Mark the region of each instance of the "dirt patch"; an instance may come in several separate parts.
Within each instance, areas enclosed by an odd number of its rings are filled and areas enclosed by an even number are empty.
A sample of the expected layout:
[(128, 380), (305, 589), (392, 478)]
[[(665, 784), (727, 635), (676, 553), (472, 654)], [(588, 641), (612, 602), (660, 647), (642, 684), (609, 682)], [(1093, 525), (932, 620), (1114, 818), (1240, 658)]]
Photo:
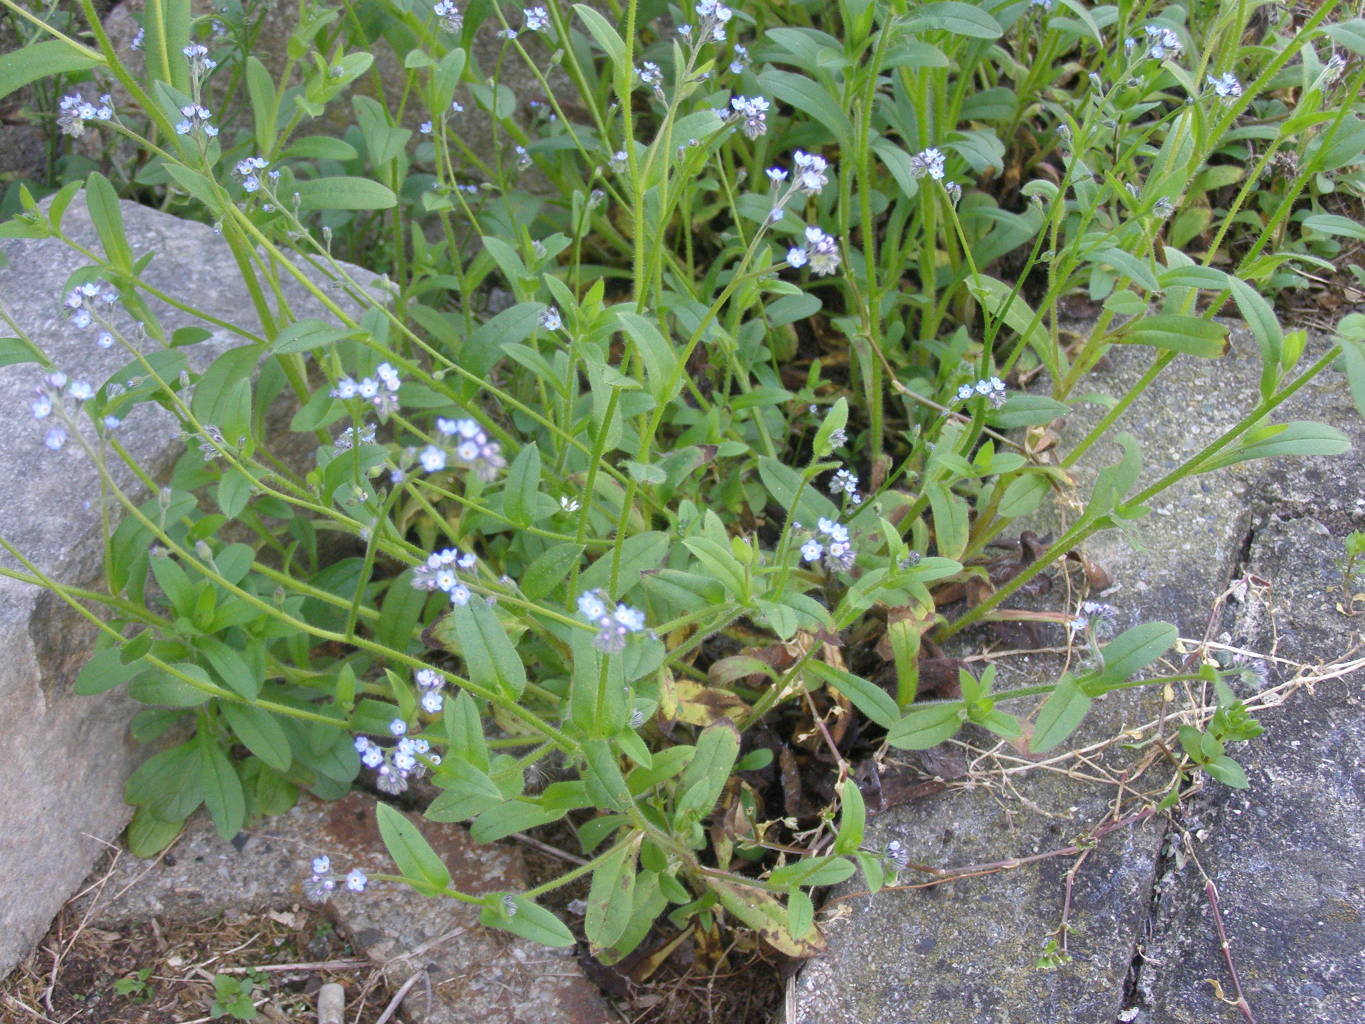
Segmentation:
[[(205, 1024), (212, 1020), (253, 1020), (284, 1024), (316, 1020), (316, 993), (324, 983), (337, 982), (346, 990), (346, 1021), (362, 1024), (379, 1020), (390, 998), (373, 964), (359, 957), (326, 917), (308, 905), (263, 913), (230, 913), (192, 922), (163, 924), (155, 918), (116, 928), (87, 926), (73, 905), (67, 905), (37, 948), (0, 986), (0, 1021), (48, 1024)], [(407, 1021), (397, 1013), (387, 1021)]]

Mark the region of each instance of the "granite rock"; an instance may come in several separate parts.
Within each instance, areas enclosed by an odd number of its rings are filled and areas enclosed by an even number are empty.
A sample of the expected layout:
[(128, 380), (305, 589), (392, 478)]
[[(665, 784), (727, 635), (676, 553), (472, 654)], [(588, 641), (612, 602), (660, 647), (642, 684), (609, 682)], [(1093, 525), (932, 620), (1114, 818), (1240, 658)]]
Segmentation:
[[(92, 647), (96, 628), (51, 593), (11, 578), (0, 578), (0, 703), (6, 710), (0, 718), (0, 786), (8, 797), (0, 807), (0, 874), (8, 891), (25, 893), (25, 900), (0, 900), (0, 973), (8, 972), (36, 940), (131, 814), (122, 799), (123, 783), (142, 752), (127, 736), (127, 724), (136, 707), (117, 690), (95, 697), (75, 696), (71, 683)], [(0, 490), (0, 535), (43, 572), (70, 586), (98, 586), (101, 577), (100, 488), (95, 468), (74, 440), (57, 452), (44, 448), (45, 425), (32, 420), (28, 406), (43, 372), (32, 362), (0, 367), (0, 404), (10, 426), (0, 434), (0, 465), (12, 485)], [(184, 221), (126, 201), (121, 206), (127, 237), (135, 255), (155, 254), (142, 279), (152, 287), (184, 298), (206, 318), (151, 300), (150, 305), (168, 333), (185, 326), (207, 326), (210, 338), (183, 350), (195, 370), (241, 340), (221, 325), (246, 319), (245, 328), (259, 330), (227, 246), (208, 225)], [(98, 387), (127, 360), (118, 348), (98, 349), (91, 331), (78, 331), (63, 316), (62, 302), (71, 273), (91, 263), (88, 257), (58, 239), (0, 240), (0, 305), (13, 322), (5, 331), (26, 334), (61, 369)], [(153, 478), (164, 479), (185, 445), (175, 421), (157, 406), (137, 406), (117, 430), (122, 442)], [(64, 214), (65, 234), (88, 251), (99, 252), (100, 242), (79, 196)], [(294, 282), (285, 281), (283, 295), (300, 316), (325, 316), (315, 299)], [(113, 458), (114, 478), (139, 502), (148, 496), (134, 475)], [(0, 567), (24, 571), (11, 555), (0, 553)], [(336, 302), (350, 304), (338, 287), (322, 284)], [(356, 270), (365, 286), (373, 276)]]

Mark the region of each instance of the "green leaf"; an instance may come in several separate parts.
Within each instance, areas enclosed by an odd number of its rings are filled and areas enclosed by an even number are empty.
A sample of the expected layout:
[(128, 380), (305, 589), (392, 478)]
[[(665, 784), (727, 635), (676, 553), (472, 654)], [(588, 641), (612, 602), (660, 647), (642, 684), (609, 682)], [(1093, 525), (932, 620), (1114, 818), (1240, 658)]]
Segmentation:
[(1243, 318), (1247, 323), (1257, 343), (1262, 362), (1262, 372), (1260, 382), (1260, 391), (1263, 398), (1269, 398), (1274, 388), (1279, 372), (1284, 341), (1284, 335), (1277, 317), (1269, 302), (1255, 289), (1240, 278), (1229, 276), (1226, 285), (1231, 291)]
[(969, 508), (966, 502), (941, 483), (935, 482), (925, 488), (929, 501), (934, 525), (935, 539), (938, 555), (956, 560), (965, 550), (969, 534)]
[(216, 491), (216, 499), (220, 511), (231, 520), (237, 518), (249, 502), (254, 488), (250, 478), (235, 466), (227, 465), (223, 469)]
[(813, 923), (814, 915), (813, 903), (809, 895), (798, 887), (787, 894), (787, 926), (793, 937), (799, 940), (809, 932)]
[(353, 146), (343, 140), (330, 136), (320, 135), (303, 137), (296, 140), (281, 154), (281, 158), (299, 158), (309, 160), (332, 160), (343, 162), (358, 159), (359, 153)]
[(486, 772), (463, 759), (448, 756), (435, 780), (441, 790), (424, 812), (424, 817), (437, 822), (454, 822), (468, 820), (505, 803), (506, 798)]
[(866, 817), (865, 803), (856, 781), (851, 778), (846, 778), (841, 785), (840, 822), (833, 846), (834, 852), (844, 854), (855, 852), (862, 843), (865, 829)]
[(819, 661), (811, 660), (805, 668), (832, 688), (845, 696), (867, 717), (885, 728), (890, 728), (899, 720), (900, 712), (893, 698), (877, 685), (861, 677)]
[(1025, 339), (1041, 360), (1048, 365), (1053, 357), (1051, 340), (1040, 319), (1021, 294), (1013, 294), (1013, 289), (1000, 280), (984, 275), (973, 275), (964, 282), (965, 286), (987, 315), (987, 322), (993, 319), (1003, 319), (1004, 324)]
[(349, 176), (338, 176), (295, 181), (295, 190), (300, 198), (300, 209), (305, 210), (376, 210), (389, 209), (397, 205), (397, 197), (391, 189), (371, 179)]
[(136, 677), (147, 668), (141, 660), (135, 659), (124, 665), (119, 647), (109, 647), (95, 653), (77, 675), (74, 685), (74, 692), (79, 695), (92, 695), (105, 692)]
[(478, 815), (470, 827), (470, 835), (478, 843), (489, 843), (513, 834), (555, 821), (563, 817), (567, 811), (566, 807), (545, 808), (534, 802), (525, 800), (511, 800)]
[(262, 708), (223, 701), (218, 705), (224, 717), (244, 746), (263, 761), (280, 772), (287, 772), (292, 765), (293, 756), (287, 735), (275, 716)]
[(828, 92), (824, 86), (807, 77), (790, 72), (769, 68), (758, 76), (759, 84), (765, 94), (774, 96), (815, 119), (827, 128), (834, 140), (842, 145), (848, 145), (853, 137), (852, 125), (839, 100)]
[(169, 846), (182, 833), (185, 823), (184, 819), (169, 822), (161, 820), (145, 805), (136, 809), (125, 833), (125, 839), (129, 852), (138, 858), (147, 859), (154, 857)]
[(1160, 621), (1139, 624), (1127, 630), (1101, 648), (1103, 666), (1095, 680), (1095, 689), (1087, 684), (1086, 690), (1092, 694), (1127, 681), (1148, 665), (1166, 653), (1175, 643), (1179, 635), (1176, 626)]
[(1047, 477), (1040, 473), (1023, 473), (1008, 484), (1000, 498), (997, 508), (997, 513), (1000, 518), (1007, 520), (1027, 515), (1035, 510), (1050, 491), (1050, 487)]
[(804, 486), (801, 472), (777, 459), (764, 456), (758, 459), (759, 476), (764, 486), (777, 504), (793, 518), (805, 524), (814, 524), (821, 518), (837, 519), (839, 514), (833, 504), (813, 486)]
[(999, 38), (1003, 33), (1003, 29), (998, 21), (985, 11), (975, 5), (947, 0), (943, 2), (927, 3), (915, 9), (906, 22), (907, 29), (911, 31), (940, 30), (964, 37), (990, 40)]
[(853, 856), (861, 869), (867, 890), (872, 893), (878, 892), (886, 882), (886, 865), (880, 856), (860, 851), (856, 851)]
[(196, 171), (177, 163), (166, 162), (162, 165), (170, 178), (190, 195), (205, 205), (211, 211), (217, 214), (220, 200), (211, 179)]
[(890, 140), (879, 136), (872, 142), (872, 148), (895, 180), (905, 198), (913, 199), (918, 194), (919, 184), (910, 154)]
[(483, 377), (504, 354), (503, 345), (522, 342), (539, 327), (539, 314), (544, 307), (542, 303), (532, 302), (522, 302), (502, 311), (476, 329), (460, 347), (459, 353), (461, 365), (470, 372)]
[(181, 663), (173, 666), (178, 673), (200, 681), (206, 689), (197, 687), (162, 670), (153, 669), (137, 677), (128, 684), (128, 696), (143, 703), (172, 707), (194, 707), (204, 703), (210, 698), (209, 689), (215, 686), (202, 667), (189, 663)]
[(484, 601), (474, 598), (465, 606), (452, 609), (457, 638), (472, 681), (481, 686), (496, 690), (513, 699), (519, 697), (526, 687), (527, 678), (524, 665), (495, 612)]
[(197, 381), (190, 404), (191, 410), (200, 423), (218, 426), (230, 446), (250, 436), (251, 424), (252, 376), (260, 356), (260, 346), (246, 345), (229, 350), (215, 360)]
[(621, 84), (626, 85), (634, 71), (628, 66), (626, 45), (620, 35), (605, 17), (596, 10), (584, 4), (574, 4), (574, 10), (612, 63)]
[(635, 868), (636, 842), (625, 842), (607, 854), (594, 871), (588, 896), (584, 925), (585, 933), (594, 950), (612, 947), (631, 923), (636, 875)]
[(766, 305), (766, 314), (769, 325), (774, 327), (805, 320), (819, 312), (824, 304), (819, 296), (803, 293), (801, 294), (785, 295)]
[(1341, 350), (1341, 360), (1355, 407), (1361, 416), (1365, 416), (1365, 344), (1350, 338), (1340, 338)]
[(561, 948), (572, 947), (576, 941), (567, 927), (550, 911), (518, 893), (505, 896), (490, 895), (480, 915), (480, 922), (486, 926), (501, 929), (546, 946)]
[[(611, 596), (617, 600), (624, 600), (641, 580), (642, 574), (666, 564), (670, 537), (661, 531), (647, 531), (630, 536), (621, 544), (619, 574), (620, 592)], [(612, 557), (601, 557), (579, 575), (579, 591), (597, 588), (606, 588), (611, 581)]]
[(1325, 424), (1305, 421), (1294, 421), (1287, 424), (1275, 424), (1260, 428), (1250, 433), (1243, 442), (1199, 467), (1201, 473), (1249, 460), (1287, 456), (1309, 456), (1338, 455), (1350, 450), (1351, 442), (1345, 434), (1336, 428)]
[(832, 453), (835, 447), (831, 440), (836, 431), (842, 432), (847, 423), (848, 413), (848, 402), (846, 397), (841, 396), (827, 412), (816, 434), (813, 444), (813, 452), (816, 459), (824, 459)]
[(649, 768), (640, 767), (632, 770), (627, 777), (628, 788), (632, 794), (638, 795), (678, 774), (695, 753), (695, 748), (684, 744), (667, 747), (653, 755), (653, 761)]
[[(187, 783), (191, 783), (194, 790), (199, 793), (199, 777), (195, 770), (198, 755), (194, 739), (154, 754), (132, 771), (123, 789), (125, 802), (134, 805), (147, 806), (163, 800), (168, 795), (176, 792)], [(198, 796), (183, 814), (176, 815), (177, 820), (187, 817), (203, 798)]]
[(356, 114), (356, 124), (360, 128), (371, 167), (379, 171), (396, 159), (402, 153), (412, 134), (411, 130), (390, 124), (388, 114), (384, 107), (368, 96), (352, 95), (352, 106)]
[(1365, 240), (1365, 226), (1356, 220), (1336, 214), (1315, 214), (1307, 217), (1302, 221), (1302, 226), (1307, 229), (1331, 235), (1353, 238), (1359, 240)]
[(1220, 755), (1202, 765), (1205, 771), (1216, 780), (1232, 788), (1242, 789), (1249, 787), (1249, 780), (1243, 768), (1231, 758), (1225, 755)]
[(520, 290), (523, 282), (528, 276), (527, 268), (514, 247), (496, 236), (482, 236), (481, 241), (485, 250), (497, 266), (507, 283), (515, 290)]
[(462, 690), (453, 700), (446, 700), (443, 712), (443, 717), (448, 747), (447, 754), (466, 761), (485, 772), (490, 768), (490, 760), (478, 707), (471, 695)]
[(104, 59), (95, 52), (77, 48), (73, 43), (64, 40), (46, 39), (23, 47), (0, 56), (0, 100), (35, 81), (53, 76), (77, 73), (105, 65)]
[(333, 345), (347, 337), (352, 333), (348, 330), (311, 317), (293, 322), (279, 332), (270, 346), (270, 351), (279, 354), (302, 352)]
[(246, 700), (251, 701), (257, 697), (263, 681), (261, 675), (241, 652), (214, 636), (205, 635), (195, 638), (195, 646), (204, 656), (218, 678), (231, 690)]
[(206, 732), (200, 732), (197, 738), (199, 750), (199, 765), (205, 803), (213, 819), (219, 836), (225, 840), (230, 840), (240, 832), (245, 822), (246, 814), (245, 795), (235, 768), (215, 739)]
[(379, 829), (386, 847), (401, 873), (408, 879), (420, 883), (419, 887), (434, 895), (451, 886), (451, 877), (447, 868), (418, 829), (402, 813), (385, 803), (376, 803), (376, 812)]
[(269, 72), (257, 57), (248, 55), (246, 63), (246, 82), (253, 115), (253, 124), (258, 153), (272, 154), (275, 150), (277, 93)]
[(562, 584), (566, 583), (572, 574), (573, 567), (579, 563), (584, 549), (582, 545), (571, 542), (561, 542), (548, 548), (535, 558), (521, 574), (521, 589), (527, 598), (534, 601), (546, 597)]
[(730, 721), (723, 719), (702, 730), (697, 741), (695, 754), (682, 775), (679, 785), (682, 795), (678, 800), (675, 818), (682, 819), (693, 813), (699, 818), (709, 813), (719, 798), (729, 778), (739, 752), (740, 739), (738, 731)]
[(25, 339), (14, 337), (0, 338), (0, 366), (4, 366), (32, 362), (44, 362), (44, 356)]
[(1160, 288), (1149, 256), (1145, 261), (1115, 246), (1109, 246), (1094, 251), (1090, 258), (1095, 263), (1109, 266), (1140, 286), (1148, 292), (1155, 292)]
[(125, 273), (131, 273), (133, 261), (132, 251), (126, 236), (120, 201), (111, 183), (101, 174), (94, 172), (88, 178), (86, 184), (86, 201), (92, 222), (95, 226), (105, 252), (114, 268)]
[(431, 80), (432, 88), (433, 110), (446, 110), (450, 107), (467, 61), (467, 53), (463, 47), (452, 47), (441, 59)]
[(666, 404), (676, 396), (682, 385), (682, 375), (677, 373), (678, 356), (674, 346), (662, 334), (653, 322), (633, 312), (620, 311), (615, 314), (622, 328), (635, 344), (643, 362), (647, 388), (651, 396), (661, 405)]
[(607, 739), (594, 738), (583, 741), (583, 750), (588, 767), (582, 776), (590, 794), (600, 807), (611, 810), (624, 811), (632, 805), (631, 795), (620, 769), (615, 750)]
[(949, 739), (957, 733), (965, 716), (965, 710), (960, 702), (951, 702), (943, 704), (933, 704), (914, 707), (888, 729), (886, 740), (889, 744), (901, 749), (917, 750), (930, 748)]
[(504, 491), (503, 512), (518, 527), (529, 527), (536, 519), (537, 501), (541, 475), (541, 461), (538, 445), (534, 442), (523, 447), (508, 469)]
[(987, 421), (998, 429), (1011, 429), (1046, 424), (1065, 416), (1071, 411), (1069, 406), (1046, 396), (1020, 393), (1011, 394), (1001, 408), (988, 410)]
[(417, 627), (430, 594), (411, 585), (412, 571), (407, 570), (391, 582), (382, 602), (379, 618), (375, 624), (375, 639), (385, 646), (400, 652), (406, 652), (413, 639)]
[(1168, 314), (1163, 314), (1137, 319), (1114, 336), (1115, 340), (1124, 343), (1140, 344), (1205, 358), (1219, 358), (1227, 351), (1227, 329), (1222, 325), (1198, 317)]
[(694, 537), (685, 539), (683, 543), (714, 579), (722, 583), (731, 595), (742, 600), (747, 596), (748, 586), (743, 565), (737, 560), (728, 546), (708, 537)]
[(1058, 683), (1038, 712), (1029, 746), (1031, 753), (1043, 753), (1056, 747), (1078, 728), (1093, 702), (1074, 677), (1066, 675)]
[(852, 875), (856, 869), (854, 863), (845, 856), (826, 855), (805, 858), (773, 870), (768, 880), (769, 887), (781, 890), (798, 886), (807, 887), (839, 884)]
[(991, 708), (983, 713), (974, 714), (970, 716), (972, 721), (1007, 740), (1014, 740), (1020, 738), (1023, 733), (1022, 727), (1018, 719), (1014, 716), (995, 708)]
[(1129, 433), (1120, 433), (1112, 439), (1119, 444), (1123, 453), (1118, 462), (1102, 468), (1097, 475), (1089, 501), (1084, 512), (1085, 517), (1093, 519), (1109, 514), (1130, 491), (1141, 471), (1141, 452), (1137, 440)]
[(318, 724), (310, 724), (311, 736), (310, 740), (292, 745), (297, 760), (309, 768), (340, 786), (343, 794), (359, 772), (360, 762), (349, 733)]

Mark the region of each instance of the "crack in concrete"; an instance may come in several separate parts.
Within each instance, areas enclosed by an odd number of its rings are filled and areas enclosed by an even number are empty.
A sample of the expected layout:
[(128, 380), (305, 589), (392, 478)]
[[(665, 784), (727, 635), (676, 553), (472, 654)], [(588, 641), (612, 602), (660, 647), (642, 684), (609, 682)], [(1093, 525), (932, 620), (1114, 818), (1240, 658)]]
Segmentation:
[(1176, 860), (1171, 842), (1172, 836), (1168, 820), (1163, 816), (1161, 837), (1145, 913), (1134, 940), (1132, 955), (1125, 978), (1120, 1008), (1117, 1020), (1121, 1022), (1133, 1021), (1145, 1006), (1150, 1003), (1151, 992), (1143, 986), (1146, 963), (1146, 943), (1155, 934), (1163, 888), (1163, 880), (1173, 873)]
[[(1132, 955), (1126, 976), (1117, 1021), (1121, 1024), (1137, 1021), (1144, 1010), (1152, 1005), (1152, 993), (1149, 975), (1156, 966), (1146, 959), (1146, 944), (1162, 929), (1161, 920), (1167, 908), (1163, 907), (1164, 892), (1173, 882), (1182, 865), (1178, 847), (1180, 835), (1171, 828), (1169, 817), (1163, 816), (1161, 837), (1145, 912), (1134, 941)], [(1245, 575), (1248, 569), (1256, 536), (1264, 524), (1265, 508), (1253, 508), (1243, 521), (1242, 534), (1224, 579), (1225, 587)], [(1176, 807), (1184, 807), (1183, 799)]]

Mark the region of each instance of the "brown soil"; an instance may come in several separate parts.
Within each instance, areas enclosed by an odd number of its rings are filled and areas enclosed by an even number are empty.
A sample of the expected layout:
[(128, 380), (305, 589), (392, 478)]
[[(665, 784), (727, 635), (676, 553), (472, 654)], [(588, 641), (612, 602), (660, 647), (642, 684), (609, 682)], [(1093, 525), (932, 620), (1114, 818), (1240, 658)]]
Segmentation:
[[(346, 993), (346, 1021), (364, 1024), (378, 1020), (390, 1000), (370, 962), (359, 960), (326, 918), (308, 905), (264, 914), (221, 916), (191, 923), (162, 925), (154, 919), (117, 928), (82, 926), (81, 915), (68, 904), (36, 950), (0, 986), (0, 1022), (18, 1024), (205, 1024), (214, 1019), (215, 974), (243, 982), (254, 967), (259, 982), (251, 996), (257, 1020), (274, 1024), (302, 1024), (316, 1020), (316, 992), (326, 982), (341, 983)], [(251, 1018), (226, 1013), (215, 1018), (227, 1022)], [(388, 1017), (390, 1022), (407, 1020), (401, 1013)]]

